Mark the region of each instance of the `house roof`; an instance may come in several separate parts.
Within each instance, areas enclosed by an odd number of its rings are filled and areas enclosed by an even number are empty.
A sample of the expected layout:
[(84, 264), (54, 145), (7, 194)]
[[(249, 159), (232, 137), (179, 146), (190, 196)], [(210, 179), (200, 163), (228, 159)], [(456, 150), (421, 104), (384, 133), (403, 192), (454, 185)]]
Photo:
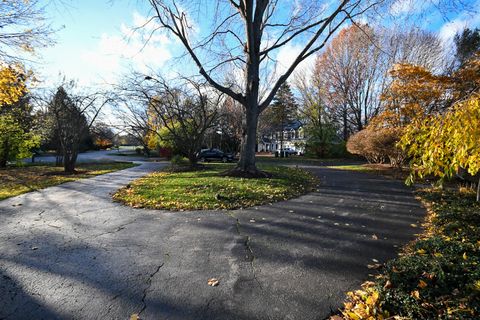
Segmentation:
[(284, 130), (297, 130), (304, 125), (303, 124), (303, 123), (299, 120), (295, 120), (284, 126)]

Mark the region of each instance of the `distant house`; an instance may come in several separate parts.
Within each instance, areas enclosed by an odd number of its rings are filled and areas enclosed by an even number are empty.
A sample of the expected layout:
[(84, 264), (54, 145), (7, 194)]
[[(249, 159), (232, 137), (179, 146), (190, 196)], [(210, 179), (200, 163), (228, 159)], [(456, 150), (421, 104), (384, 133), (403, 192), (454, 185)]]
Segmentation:
[(284, 135), (283, 148), (288, 148), (292, 149), (296, 151), (300, 154), (304, 153), (305, 144), (305, 140), (304, 125), (300, 120), (296, 120), (281, 128), (279, 128), (270, 132), (259, 137), (256, 150), (258, 152), (274, 152), (281, 148), (281, 136), (282, 128)]

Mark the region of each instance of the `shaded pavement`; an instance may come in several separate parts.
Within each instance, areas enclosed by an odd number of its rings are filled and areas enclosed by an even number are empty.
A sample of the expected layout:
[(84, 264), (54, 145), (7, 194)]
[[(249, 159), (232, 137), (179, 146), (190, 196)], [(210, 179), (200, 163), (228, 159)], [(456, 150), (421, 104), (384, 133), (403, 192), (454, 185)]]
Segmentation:
[[(317, 191), (293, 200), (243, 210), (225, 211), (170, 212), (129, 208), (111, 201), (110, 194), (133, 179), (164, 165), (160, 163), (144, 163), (138, 167), (57, 186), (0, 201), (0, 319), (127, 319), (136, 312), (143, 319), (322, 319), (341, 306), (345, 292), (358, 287), (372, 271), (366, 265), (385, 261), (395, 256), (398, 248), (409, 240), (418, 229), (411, 226), (422, 219), (424, 212), (410, 190), (401, 182), (363, 173), (343, 171), (314, 166), (306, 167), (321, 178)], [(206, 280), (213, 277), (220, 279), (219, 287), (209, 287)]]

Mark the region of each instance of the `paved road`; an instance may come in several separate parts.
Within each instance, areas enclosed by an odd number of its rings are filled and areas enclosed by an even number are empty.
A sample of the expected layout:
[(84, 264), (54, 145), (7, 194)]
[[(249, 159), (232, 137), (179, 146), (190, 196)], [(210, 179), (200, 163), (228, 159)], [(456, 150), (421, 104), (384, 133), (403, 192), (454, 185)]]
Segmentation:
[[(77, 160), (78, 163), (92, 162), (113, 161), (144, 161), (147, 159), (140, 155), (132, 154), (135, 150), (127, 149), (120, 149), (120, 151), (114, 150), (109, 150), (89, 151), (79, 154)], [(35, 156), (35, 163), (54, 163), (56, 158), (51, 155), (43, 155), (41, 156)], [(156, 161), (160, 159), (152, 157), (153, 158), (148, 158), (148, 161)], [(31, 162), (31, 158), (26, 158), (28, 159), (24, 159), (25, 162)]]
[[(145, 163), (139, 167), (62, 185), (23, 195), (0, 202), (0, 319), (127, 319), (131, 314), (138, 313), (142, 319), (323, 319), (340, 306), (346, 291), (358, 287), (372, 271), (366, 267), (375, 260), (382, 262), (394, 257), (398, 246), (408, 241), (417, 230), (410, 225), (422, 218), (424, 212), (409, 190), (400, 182), (361, 173), (346, 172), (319, 167), (308, 167), (323, 180), (317, 191), (293, 200), (255, 208), (226, 212), (213, 211), (173, 212), (134, 209), (111, 202), (109, 194), (132, 179), (159, 167), (162, 163)], [(206, 280), (212, 277), (220, 279), (220, 286), (209, 287)]]

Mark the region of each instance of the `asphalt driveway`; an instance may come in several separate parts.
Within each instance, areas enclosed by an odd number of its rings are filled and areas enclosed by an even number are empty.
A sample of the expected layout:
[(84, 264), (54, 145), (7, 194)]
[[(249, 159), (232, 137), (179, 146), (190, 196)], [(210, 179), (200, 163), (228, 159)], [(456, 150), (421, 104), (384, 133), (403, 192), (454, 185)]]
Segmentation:
[[(133, 314), (140, 314), (141, 319), (323, 319), (340, 306), (346, 291), (358, 287), (372, 272), (366, 265), (385, 261), (395, 256), (399, 246), (407, 242), (418, 229), (411, 226), (423, 218), (424, 211), (408, 189), (400, 182), (362, 173), (349, 172), (318, 167), (309, 167), (322, 181), (317, 191), (293, 200), (244, 210), (228, 211), (167, 212), (129, 208), (111, 201), (110, 194), (130, 181), (165, 164), (159, 163), (145, 163), (137, 167), (85, 180), (69, 183), (8, 199), (0, 202), (0, 319), (127, 319)], [(216, 287), (207, 286), (207, 279), (217, 277), (221, 283)]]

